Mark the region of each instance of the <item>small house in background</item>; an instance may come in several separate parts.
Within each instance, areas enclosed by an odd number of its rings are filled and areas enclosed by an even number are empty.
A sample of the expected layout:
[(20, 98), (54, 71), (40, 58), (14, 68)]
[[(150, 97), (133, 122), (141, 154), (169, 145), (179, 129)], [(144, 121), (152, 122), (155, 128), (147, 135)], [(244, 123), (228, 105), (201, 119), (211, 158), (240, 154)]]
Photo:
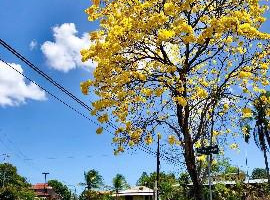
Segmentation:
[(59, 195), (54, 191), (52, 187), (47, 184), (42, 183), (38, 183), (34, 185), (32, 185), (31, 189), (34, 191), (36, 198), (40, 199), (49, 200), (60, 200), (62, 199), (60, 195)]
[(147, 187), (143, 186), (138, 186), (125, 190), (117, 192), (119, 193), (114, 193), (112, 196), (116, 198), (118, 200), (154, 200), (154, 190), (151, 189)]

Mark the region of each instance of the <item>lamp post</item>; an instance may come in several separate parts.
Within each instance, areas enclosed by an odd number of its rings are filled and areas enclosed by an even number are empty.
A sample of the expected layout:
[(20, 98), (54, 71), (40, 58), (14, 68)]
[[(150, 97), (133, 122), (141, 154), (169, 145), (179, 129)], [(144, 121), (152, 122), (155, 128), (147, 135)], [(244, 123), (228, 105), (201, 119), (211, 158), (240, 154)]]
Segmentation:
[(45, 182), (44, 185), (44, 192), (46, 195), (47, 191), (47, 186), (46, 188), (47, 180), (47, 175), (50, 173), (46, 172), (41, 173), (44, 175)]

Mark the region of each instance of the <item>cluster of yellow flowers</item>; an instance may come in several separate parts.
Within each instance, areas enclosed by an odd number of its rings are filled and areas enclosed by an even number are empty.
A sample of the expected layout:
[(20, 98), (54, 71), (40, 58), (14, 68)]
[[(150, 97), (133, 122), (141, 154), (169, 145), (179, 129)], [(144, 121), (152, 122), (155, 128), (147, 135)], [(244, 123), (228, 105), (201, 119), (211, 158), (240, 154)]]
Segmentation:
[(244, 118), (248, 118), (253, 116), (252, 110), (249, 108), (244, 108), (242, 109), (243, 117)]
[[(258, 53), (252, 61), (242, 66), (238, 66), (250, 46), (246, 45), (250, 39), (265, 40), (270, 39), (270, 34), (259, 32), (259, 27), (266, 20), (262, 17), (266, 7), (260, 5), (259, 0), (245, 0), (245, 6), (239, 5), (238, 1), (232, 0), (225, 1), (221, 7), (217, 9), (210, 0), (203, 1), (191, 0), (180, 1), (174, 0), (168, 0), (164, 3), (160, 0), (119, 0), (115, 1), (103, 0), (104, 4), (97, 0), (93, 0), (93, 5), (85, 10), (90, 21), (100, 20), (100, 29), (90, 33), (91, 45), (86, 49), (81, 50), (82, 61), (92, 60), (98, 64), (94, 72), (94, 79), (86, 81), (81, 84), (82, 93), (87, 95), (91, 86), (95, 87), (95, 92), (99, 99), (93, 103), (94, 110), (90, 114), (97, 115), (100, 123), (105, 123), (113, 119), (121, 128), (116, 131), (114, 140), (119, 146), (115, 153), (124, 151), (124, 143), (132, 146), (142, 141), (150, 145), (153, 141), (152, 135), (143, 134), (147, 130), (136, 127), (131, 121), (144, 112), (151, 116), (158, 110), (162, 108), (161, 116), (167, 116), (164, 120), (170, 118), (173, 105), (179, 105), (183, 107), (198, 105), (192, 112), (197, 112), (192, 116), (200, 116), (202, 111), (200, 102), (205, 102), (218, 92), (223, 80), (227, 82), (222, 86), (224, 91), (240, 85), (246, 95), (252, 95), (251, 92), (265, 92), (265, 87), (269, 85), (267, 75), (269, 68), (268, 56), (270, 46), (266, 47), (262, 44), (258, 45)], [(221, 117), (236, 106), (237, 102), (226, 103), (218, 102), (223, 110), (219, 113)], [(251, 117), (253, 112), (248, 108), (242, 108), (243, 117)], [(171, 144), (180, 144), (176, 136), (170, 135), (167, 140)], [(230, 57), (226, 60), (220, 61), (226, 52)], [(209, 120), (211, 111), (209, 108), (205, 115)], [(102, 128), (98, 128), (97, 134), (102, 133)], [(222, 132), (215, 132), (215, 137), (219, 136)], [(223, 49), (223, 54), (217, 52)], [(143, 115), (142, 120), (148, 117)], [(252, 89), (248, 86), (252, 85)]]

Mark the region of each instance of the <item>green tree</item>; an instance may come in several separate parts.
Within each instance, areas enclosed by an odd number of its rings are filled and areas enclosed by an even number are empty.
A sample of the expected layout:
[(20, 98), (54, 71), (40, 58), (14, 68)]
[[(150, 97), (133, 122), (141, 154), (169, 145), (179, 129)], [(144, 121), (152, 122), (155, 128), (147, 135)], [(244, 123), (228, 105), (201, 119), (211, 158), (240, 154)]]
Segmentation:
[(80, 194), (79, 200), (113, 200), (113, 199), (110, 192), (102, 192), (91, 190), (84, 190), (81, 195)]
[(59, 181), (57, 180), (50, 180), (49, 182), (48, 180), (48, 185), (52, 187), (56, 193), (60, 195), (62, 198), (62, 200), (70, 200), (71, 198), (71, 192), (66, 185), (65, 185)]
[(129, 186), (125, 178), (122, 174), (116, 174), (115, 178), (114, 176), (112, 183), (113, 181), (113, 188), (116, 193), (120, 192), (118, 191), (120, 190), (128, 188)]
[(252, 179), (267, 179), (267, 171), (265, 169), (261, 168), (255, 168), (254, 170), (253, 168), (252, 175)]
[[(170, 173), (166, 174), (165, 172), (161, 172), (160, 175), (159, 189), (160, 197), (161, 199), (166, 200), (175, 199), (179, 198), (179, 187), (177, 187), (177, 185), (179, 182), (175, 176), (174, 174)], [(156, 178), (156, 172), (152, 173), (149, 175), (145, 172), (143, 172), (141, 176), (138, 180), (136, 184), (139, 186), (144, 186), (154, 189)]]
[(99, 189), (103, 186), (103, 179), (102, 177), (97, 170), (92, 169), (87, 172), (84, 172), (84, 175), (85, 183), (81, 183), (81, 185), (86, 186), (85, 190), (82, 192), (79, 198), (81, 200), (106, 200), (111, 198), (109, 196), (106, 192), (105, 194), (97, 191)]
[(100, 176), (99, 172), (93, 169), (92, 170), (88, 170), (90, 171), (84, 173), (85, 184), (88, 190), (99, 189), (103, 184), (103, 179), (101, 175)]
[(256, 122), (254, 134), (254, 139), (257, 145), (263, 153), (265, 162), (266, 169), (268, 181), (269, 185), (270, 183), (269, 164), (267, 154), (268, 149), (269, 151), (270, 143), (270, 129), (269, 131), (270, 126), (269, 113), (270, 109), (270, 105), (269, 101), (264, 102), (266, 97), (266, 99), (270, 98), (270, 92), (265, 93), (267, 94), (262, 95), (254, 102), (255, 110), (255, 118)]
[(145, 172), (144, 171), (138, 180), (137, 179), (136, 185), (139, 186), (143, 186), (150, 187), (149, 184), (149, 177), (147, 173)]
[(245, 138), (246, 142), (249, 142), (251, 129), (250, 125), (249, 125), (251, 121), (255, 121), (255, 125), (253, 133), (253, 137), (255, 142), (259, 149), (263, 152), (267, 176), (269, 185), (270, 185), (270, 179), (269, 164), (268, 159), (267, 152), (270, 148), (270, 93), (269, 91), (267, 92), (262, 94), (258, 97), (254, 99), (253, 103), (254, 107), (253, 111), (253, 115), (249, 117), (246, 121), (244, 121), (243, 131), (245, 135)]
[(4, 164), (0, 164), (0, 199), (3, 200), (22, 200), (20, 199), (27, 200), (33, 200), (34, 198), (34, 194), (32, 190), (30, 189), (31, 185), (27, 182), (25, 178), (21, 176), (17, 173), (17, 168), (11, 164), (5, 163)]

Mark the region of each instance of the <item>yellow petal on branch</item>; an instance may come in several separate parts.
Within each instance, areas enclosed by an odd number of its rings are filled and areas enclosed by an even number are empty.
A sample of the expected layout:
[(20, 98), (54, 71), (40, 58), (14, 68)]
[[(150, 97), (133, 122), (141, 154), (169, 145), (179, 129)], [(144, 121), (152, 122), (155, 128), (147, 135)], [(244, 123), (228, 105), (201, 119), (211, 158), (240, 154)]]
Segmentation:
[(180, 106), (185, 107), (187, 104), (187, 102), (185, 98), (181, 96), (180, 97), (176, 97), (175, 99), (177, 104), (182, 105)]
[(176, 137), (173, 135), (169, 135), (168, 140), (168, 141), (170, 145), (174, 145), (176, 142)]
[(103, 130), (102, 126), (101, 128), (100, 126), (96, 131), (97, 134), (102, 134)]
[(244, 118), (248, 118), (253, 116), (252, 111), (250, 108), (243, 108), (242, 111), (242, 117)]
[(206, 161), (207, 156), (205, 155), (201, 155), (197, 157), (197, 161), (203, 162)]

